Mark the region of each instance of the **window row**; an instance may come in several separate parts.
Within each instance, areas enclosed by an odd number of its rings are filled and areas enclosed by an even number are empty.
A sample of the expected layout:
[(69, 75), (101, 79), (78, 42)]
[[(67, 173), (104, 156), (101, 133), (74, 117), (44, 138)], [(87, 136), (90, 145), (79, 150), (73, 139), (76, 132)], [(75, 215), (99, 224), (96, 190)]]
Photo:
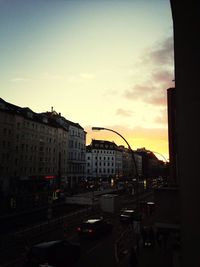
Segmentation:
[[(114, 169), (108, 169), (110, 168), (106, 169), (105, 168), (103, 169), (99, 168), (98, 170), (97, 168), (93, 171), (96, 173), (102, 173), (106, 174), (104, 173), (110, 174), (114, 174)], [(91, 169), (87, 169), (87, 173), (92, 173)]]
[[(114, 164), (112, 161), (111, 163), (109, 162), (105, 163), (107, 162), (95, 162), (94, 165), (97, 166), (114, 166)], [(87, 164), (88, 167), (93, 165), (89, 162)]]
[(103, 150), (95, 150), (92, 152), (96, 153), (100, 153), (109, 154), (115, 154), (115, 151), (105, 150), (107, 151)]

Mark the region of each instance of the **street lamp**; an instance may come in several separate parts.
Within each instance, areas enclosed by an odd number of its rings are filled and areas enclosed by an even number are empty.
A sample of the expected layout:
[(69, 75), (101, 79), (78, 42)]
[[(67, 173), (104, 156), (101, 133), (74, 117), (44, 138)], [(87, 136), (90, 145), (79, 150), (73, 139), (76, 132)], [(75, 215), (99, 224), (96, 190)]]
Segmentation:
[(131, 153), (132, 158), (135, 171), (136, 177), (136, 209), (138, 216), (139, 214), (139, 207), (140, 209), (139, 202), (139, 179), (138, 170), (135, 158), (134, 152), (131, 148), (131, 147), (125, 138), (119, 133), (118, 132), (111, 129), (106, 128), (102, 127), (92, 127), (93, 132), (94, 131), (98, 131), (105, 130), (113, 132), (118, 135), (124, 140), (127, 145), (129, 150)]
[(149, 151), (147, 152), (150, 152), (155, 153), (159, 155), (163, 158), (165, 163), (167, 163), (168, 162), (164, 155), (158, 152), (154, 151), (147, 150)]
[(139, 244), (140, 226), (140, 213), (139, 196), (139, 178), (137, 166), (134, 153), (126, 139), (119, 133), (118, 132), (111, 129), (106, 128), (102, 127), (92, 127), (92, 130), (96, 131), (105, 130), (113, 132), (118, 135), (124, 140), (127, 145), (132, 157), (133, 163), (135, 169), (136, 179), (136, 213), (138, 222), (135, 225), (134, 230), (136, 234), (136, 242), (137, 252), (139, 255)]

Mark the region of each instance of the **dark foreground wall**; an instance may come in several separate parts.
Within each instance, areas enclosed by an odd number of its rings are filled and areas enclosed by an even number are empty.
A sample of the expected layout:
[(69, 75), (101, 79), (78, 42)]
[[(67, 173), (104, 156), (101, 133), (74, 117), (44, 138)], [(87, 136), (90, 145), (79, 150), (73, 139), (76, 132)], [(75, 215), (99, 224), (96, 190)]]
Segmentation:
[(175, 84), (177, 96), (177, 119), (178, 163), (178, 178), (180, 182), (180, 200), (182, 248), (181, 255), (181, 267), (187, 267), (200, 266), (200, 251), (199, 247), (200, 243), (200, 163), (200, 4), (196, 1), (185, 1), (171, 0), (172, 13), (174, 25), (175, 67)]

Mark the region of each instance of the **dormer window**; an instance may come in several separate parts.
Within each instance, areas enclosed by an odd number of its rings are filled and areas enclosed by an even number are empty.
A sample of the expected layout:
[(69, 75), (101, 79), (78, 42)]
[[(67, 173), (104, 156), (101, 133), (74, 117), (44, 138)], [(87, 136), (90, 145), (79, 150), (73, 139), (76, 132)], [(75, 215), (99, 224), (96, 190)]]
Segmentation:
[(48, 123), (48, 118), (44, 117), (43, 116), (42, 120), (44, 123)]
[(1, 102), (0, 103), (0, 109), (5, 109), (6, 107), (5, 103)]
[(33, 118), (33, 113), (29, 111), (28, 110), (26, 114), (28, 118)]

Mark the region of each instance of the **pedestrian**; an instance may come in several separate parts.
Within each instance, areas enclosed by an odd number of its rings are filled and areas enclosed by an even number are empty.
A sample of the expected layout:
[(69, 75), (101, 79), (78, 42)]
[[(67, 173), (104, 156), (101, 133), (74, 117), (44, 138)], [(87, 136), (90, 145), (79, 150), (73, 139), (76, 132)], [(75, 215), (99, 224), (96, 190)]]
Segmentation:
[(163, 247), (162, 246), (163, 240), (163, 234), (159, 231), (157, 231), (156, 238), (156, 240), (158, 244), (159, 248)]
[(155, 235), (152, 225), (149, 230), (149, 242), (151, 246), (154, 246), (155, 244)]
[(163, 236), (163, 241), (164, 249), (168, 248), (167, 247), (169, 234), (168, 232), (165, 232)]
[(138, 265), (138, 260), (136, 252), (134, 247), (132, 246), (130, 250), (130, 267), (137, 267)]
[(141, 232), (142, 239), (143, 243), (143, 247), (145, 247), (147, 244), (147, 232), (145, 227), (142, 227)]

